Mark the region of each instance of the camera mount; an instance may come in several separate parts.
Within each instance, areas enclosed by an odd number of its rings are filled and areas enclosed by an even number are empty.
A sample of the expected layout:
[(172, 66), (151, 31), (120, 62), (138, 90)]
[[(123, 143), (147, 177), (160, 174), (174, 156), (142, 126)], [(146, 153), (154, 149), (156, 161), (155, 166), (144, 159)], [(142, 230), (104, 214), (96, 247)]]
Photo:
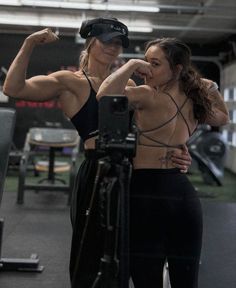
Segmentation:
[[(86, 216), (83, 228), (80, 232), (81, 237), (80, 244), (80, 248), (77, 257), (77, 269), (82, 264), (86, 254), (89, 250), (88, 244), (91, 242), (99, 248), (95, 253), (96, 268), (89, 276), (89, 284), (83, 282), (82, 285), (89, 285), (90, 288), (128, 288), (130, 275), (129, 270), (129, 187), (132, 169), (131, 160), (135, 155), (136, 151), (136, 135), (130, 124), (130, 114), (127, 97), (123, 96), (111, 96), (103, 97), (99, 102), (99, 129), (98, 138), (96, 142), (95, 156), (97, 168), (92, 190), (87, 203), (86, 210)], [(99, 235), (98, 240), (100, 242), (95, 244), (89, 236), (95, 234)], [(91, 227), (96, 228), (91, 235)], [(74, 283), (76, 288), (80, 283)]]
[(128, 106), (128, 99), (124, 96), (109, 96), (101, 98), (99, 105), (99, 136), (96, 143), (96, 151), (104, 153), (105, 157), (99, 160), (98, 171), (103, 171), (99, 188), (100, 209), (101, 225), (104, 229), (105, 237), (103, 255), (100, 260), (100, 268), (93, 284), (92, 288), (109, 288), (114, 287), (125, 288), (129, 287), (129, 200), (129, 186), (131, 177), (132, 167), (130, 159), (134, 158), (136, 151), (136, 134), (134, 129), (130, 124), (130, 116)]

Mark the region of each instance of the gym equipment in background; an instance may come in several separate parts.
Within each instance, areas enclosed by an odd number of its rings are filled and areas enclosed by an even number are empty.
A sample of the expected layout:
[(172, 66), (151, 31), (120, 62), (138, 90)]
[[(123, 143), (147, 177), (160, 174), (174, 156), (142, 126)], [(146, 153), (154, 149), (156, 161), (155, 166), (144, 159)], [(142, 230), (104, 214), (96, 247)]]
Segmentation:
[(189, 140), (187, 144), (191, 157), (195, 160), (201, 173), (203, 179), (206, 184), (222, 186), (222, 182), (224, 175), (224, 165), (227, 153), (227, 145), (220, 132), (212, 131), (210, 126), (204, 124), (199, 126), (195, 132)]
[[(23, 204), (24, 200), (24, 193), (26, 190), (43, 191), (63, 191), (68, 193), (68, 204), (70, 203), (72, 190), (74, 185), (77, 167), (76, 163), (79, 150), (79, 146), (80, 138), (76, 130), (72, 129), (50, 128), (30, 128), (27, 134), (20, 163), (17, 202), (19, 204)], [(38, 183), (26, 182), (27, 172), (32, 162), (35, 163), (35, 171), (42, 172), (47, 172), (47, 177), (38, 181)], [(65, 148), (71, 148), (70, 158), (70, 162), (66, 161), (56, 161), (56, 156), (64, 156), (62, 150)], [(56, 173), (62, 172), (66, 172), (69, 171), (69, 179), (68, 184), (62, 179), (56, 177)], [(46, 161), (41, 160), (37, 161), (35, 160), (37, 156), (39, 157), (42, 156), (48, 155)]]
[[(7, 169), (8, 163), (9, 154), (11, 146), (14, 128), (15, 126), (15, 110), (7, 108), (0, 108), (0, 136), (1, 134), (0, 141), (0, 204), (1, 202), (2, 196)], [(36, 254), (32, 254), (30, 259), (24, 259), (2, 258), (1, 255), (2, 241), (4, 221), (3, 219), (0, 219), (0, 271), (20, 271), (37, 272), (41, 272), (44, 267), (39, 265), (39, 260)]]

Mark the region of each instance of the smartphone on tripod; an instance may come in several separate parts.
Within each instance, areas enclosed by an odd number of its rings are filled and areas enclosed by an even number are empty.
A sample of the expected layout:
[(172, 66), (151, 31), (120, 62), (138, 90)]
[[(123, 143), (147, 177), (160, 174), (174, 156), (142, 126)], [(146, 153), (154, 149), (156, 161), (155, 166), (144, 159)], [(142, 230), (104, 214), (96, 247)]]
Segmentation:
[(134, 127), (131, 124), (131, 113), (129, 109), (128, 102), (128, 97), (121, 95), (115, 96), (105, 96), (100, 99), (99, 104), (99, 113), (98, 117), (99, 119), (98, 123), (99, 133), (98, 139), (95, 147), (99, 150), (105, 151), (107, 153), (115, 152), (119, 152), (127, 156), (134, 157), (136, 152), (136, 135)]

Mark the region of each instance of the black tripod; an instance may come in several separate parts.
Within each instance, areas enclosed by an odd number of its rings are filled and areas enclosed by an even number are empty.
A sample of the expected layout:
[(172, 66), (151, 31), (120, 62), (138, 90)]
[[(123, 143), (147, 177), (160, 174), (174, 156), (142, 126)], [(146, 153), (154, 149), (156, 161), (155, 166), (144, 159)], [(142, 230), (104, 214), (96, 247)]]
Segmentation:
[[(98, 162), (98, 167), (91, 195), (89, 195), (89, 199), (86, 211), (86, 219), (83, 228), (79, 251), (77, 259), (77, 264), (78, 270), (82, 271), (85, 266), (89, 269), (93, 275), (87, 280), (85, 280), (84, 287), (95, 288), (129, 288), (129, 189), (132, 167), (129, 160), (135, 156), (136, 150), (136, 131), (130, 124), (128, 101), (127, 97), (123, 96), (111, 96), (103, 97), (99, 103), (99, 134), (96, 143), (96, 150)], [(94, 255), (93, 263), (86, 262), (86, 257), (82, 256), (91, 252), (87, 245), (92, 240), (97, 239), (99, 248), (93, 250)], [(84, 264), (80, 270), (78, 266)], [(100, 252), (100, 243), (102, 244)], [(76, 277), (74, 283), (76, 286)]]
[(105, 235), (103, 255), (100, 260), (100, 267), (95, 280), (91, 288), (128, 288), (129, 284), (129, 192), (128, 194), (131, 174), (131, 165), (128, 159), (120, 152), (115, 151), (99, 161), (99, 167), (98, 169), (103, 175), (99, 188), (99, 193), (101, 217), (101, 224), (104, 230)]

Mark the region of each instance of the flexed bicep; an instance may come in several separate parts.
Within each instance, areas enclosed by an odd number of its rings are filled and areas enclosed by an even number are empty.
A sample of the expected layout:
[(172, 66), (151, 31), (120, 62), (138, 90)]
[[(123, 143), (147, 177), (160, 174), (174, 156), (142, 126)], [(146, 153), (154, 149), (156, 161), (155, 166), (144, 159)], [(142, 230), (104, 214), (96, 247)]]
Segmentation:
[(36, 76), (26, 80), (27, 71), (30, 60), (31, 55), (35, 46), (56, 41), (58, 38), (56, 34), (52, 32), (52, 30), (48, 28), (39, 31), (34, 33), (28, 36), (24, 41), (22, 46), (11, 64), (7, 73), (5, 81), (3, 87), (3, 92), (7, 95), (11, 97), (30, 100), (35, 101), (43, 101), (52, 98), (54, 93), (56, 93), (59, 86), (57, 80), (47, 76)]
[(64, 88), (65, 89), (63, 84), (56, 78), (51, 76), (35, 76), (25, 81), (25, 85), (23, 89), (19, 92), (18, 96), (19, 98), (23, 98), (30, 101), (46, 101), (56, 97), (60, 95)]
[(46, 101), (58, 96), (62, 90), (63, 89), (63, 85), (54, 77), (47, 76), (42, 75), (40, 76), (36, 76), (28, 79), (23, 82), (18, 86), (13, 88), (13, 90), (10, 86), (9, 89), (6, 85), (4, 92), (6, 95), (11, 96), (15, 98), (30, 101)]

